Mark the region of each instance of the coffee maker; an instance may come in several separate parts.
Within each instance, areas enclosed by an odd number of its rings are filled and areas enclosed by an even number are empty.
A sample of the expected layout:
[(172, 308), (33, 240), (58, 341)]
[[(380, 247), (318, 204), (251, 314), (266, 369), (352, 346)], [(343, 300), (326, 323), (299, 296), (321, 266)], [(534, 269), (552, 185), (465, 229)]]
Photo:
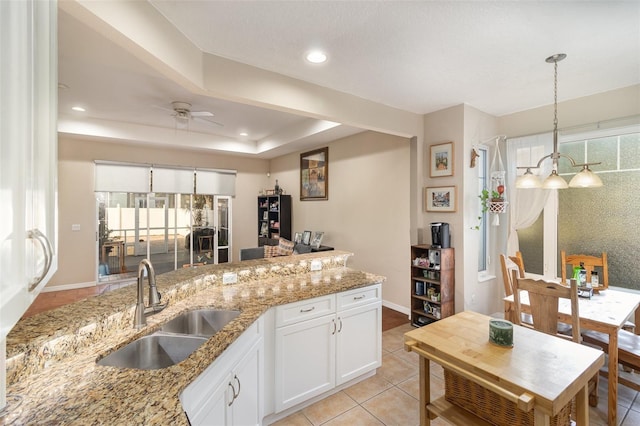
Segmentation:
[(438, 222), (436, 223), (431, 223), (432, 248), (450, 248), (450, 242), (449, 223)]

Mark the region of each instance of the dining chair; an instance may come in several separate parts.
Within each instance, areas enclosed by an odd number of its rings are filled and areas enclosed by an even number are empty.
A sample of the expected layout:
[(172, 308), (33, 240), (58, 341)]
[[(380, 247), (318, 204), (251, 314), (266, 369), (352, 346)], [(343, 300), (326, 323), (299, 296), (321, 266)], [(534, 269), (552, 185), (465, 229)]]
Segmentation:
[(604, 251), (600, 257), (581, 254), (573, 255), (566, 255), (566, 253), (563, 249), (561, 252), (561, 272), (562, 282), (566, 284), (567, 274), (567, 266), (574, 267), (583, 265), (586, 271), (587, 276), (586, 278), (587, 282), (591, 282), (591, 276), (596, 266), (602, 268), (602, 275), (599, 281), (598, 289), (604, 289), (608, 288), (608, 272), (607, 255)]
[(505, 296), (509, 296), (513, 294), (513, 286), (511, 282), (511, 270), (517, 270), (521, 278), (525, 277), (524, 276), (524, 265), (521, 253), (518, 251), (515, 256), (508, 256), (508, 259), (504, 254), (500, 254), (501, 267), (503, 276), (503, 283), (505, 292)]
[[(515, 269), (512, 273), (512, 277), (515, 312), (514, 316), (516, 324), (531, 327), (536, 330), (565, 339), (570, 337), (566, 335), (558, 333), (559, 322), (558, 320), (559, 298), (569, 299), (571, 303), (571, 340), (577, 343), (582, 343), (582, 336), (580, 331), (578, 294), (576, 281), (572, 280), (569, 288), (558, 283), (519, 277)], [(529, 306), (531, 311), (532, 325), (521, 322), (521, 315), (520, 290), (528, 291), (529, 297)], [(589, 382), (589, 404), (594, 407), (598, 405), (598, 385), (599, 377), (597, 373)]]

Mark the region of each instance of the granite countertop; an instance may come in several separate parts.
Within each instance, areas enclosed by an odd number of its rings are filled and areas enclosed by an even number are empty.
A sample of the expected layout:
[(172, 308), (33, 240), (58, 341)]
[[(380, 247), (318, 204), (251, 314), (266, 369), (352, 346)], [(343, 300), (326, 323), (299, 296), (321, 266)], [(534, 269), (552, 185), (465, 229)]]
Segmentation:
[[(383, 277), (347, 268), (345, 264), (351, 253), (334, 251), (209, 266), (175, 271), (157, 276), (157, 285), (168, 305), (166, 309), (147, 318), (147, 326), (140, 330), (132, 328), (136, 297), (136, 285), (127, 287), (21, 320), (7, 337), (7, 415), (0, 419), (0, 424), (188, 424), (179, 399), (179, 393), (188, 385), (254, 322), (271, 307), (370, 285), (384, 281)], [(198, 308), (238, 309), (241, 314), (205, 343), (185, 360), (173, 366), (157, 370), (123, 369), (96, 365), (96, 360), (138, 338), (154, 331), (165, 322), (184, 311)], [(238, 284), (221, 285), (222, 273), (231, 271), (238, 273)], [(323, 270), (310, 273), (310, 262), (315, 259), (321, 260)]]

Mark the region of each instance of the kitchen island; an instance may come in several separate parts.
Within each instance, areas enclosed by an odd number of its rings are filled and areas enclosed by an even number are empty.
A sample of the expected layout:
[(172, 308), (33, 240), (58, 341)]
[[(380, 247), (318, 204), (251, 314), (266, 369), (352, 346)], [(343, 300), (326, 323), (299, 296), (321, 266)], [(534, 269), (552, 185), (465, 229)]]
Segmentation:
[[(190, 384), (260, 317), (274, 307), (382, 283), (383, 277), (347, 268), (345, 264), (351, 254), (343, 251), (333, 251), (200, 267), (170, 272), (156, 277), (158, 287), (168, 305), (164, 311), (148, 317), (146, 326), (139, 331), (132, 327), (136, 296), (136, 286), (127, 287), (21, 320), (7, 338), (7, 396), (9, 412), (0, 422), (22, 424), (46, 423), (67, 424), (189, 424), (179, 398), (182, 391)], [(185, 360), (173, 366), (157, 370), (140, 370), (98, 366), (96, 360), (140, 337), (156, 330), (164, 323), (182, 312), (200, 308), (232, 309), (241, 311), (240, 315), (207, 341)], [(222, 275), (229, 272), (237, 274), (237, 284), (222, 285)], [(311, 272), (311, 262), (321, 266), (322, 270)]]

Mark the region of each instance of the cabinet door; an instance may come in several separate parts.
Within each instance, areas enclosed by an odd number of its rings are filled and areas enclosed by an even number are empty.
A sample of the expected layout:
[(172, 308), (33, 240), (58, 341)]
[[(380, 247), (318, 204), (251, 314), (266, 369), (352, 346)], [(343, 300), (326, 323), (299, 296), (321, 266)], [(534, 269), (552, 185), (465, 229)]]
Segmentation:
[(228, 376), (227, 380), (220, 382), (211, 393), (202, 406), (195, 414), (189, 413), (189, 423), (193, 426), (225, 426), (230, 424), (228, 405), (233, 398), (233, 392), (230, 385), (232, 376)]
[(232, 373), (231, 382), (231, 391), (235, 393), (229, 407), (231, 420), (230, 424), (240, 426), (258, 425), (261, 423), (262, 411), (261, 389), (263, 384), (260, 373), (262, 370), (261, 362), (262, 340), (256, 344), (238, 364)]
[(339, 385), (381, 366), (381, 302), (375, 303), (339, 312), (337, 321), (338, 325), (336, 356), (337, 362), (336, 369), (336, 385)]
[(276, 413), (293, 406), (310, 398), (332, 389), (335, 385), (335, 335), (337, 328), (335, 315), (327, 315), (276, 329), (275, 344), (275, 357), (276, 361), (275, 376)]
[(57, 7), (55, 2), (23, 1), (19, 2), (3, 2), (0, 8), (0, 25), (3, 29), (0, 46), (4, 58), (11, 58), (0, 63), (0, 93), (2, 93), (3, 111), (0, 121), (0, 239), (0, 341), (4, 338), (26, 310), (55, 271), (57, 259), (55, 255), (56, 240), (57, 134)]

